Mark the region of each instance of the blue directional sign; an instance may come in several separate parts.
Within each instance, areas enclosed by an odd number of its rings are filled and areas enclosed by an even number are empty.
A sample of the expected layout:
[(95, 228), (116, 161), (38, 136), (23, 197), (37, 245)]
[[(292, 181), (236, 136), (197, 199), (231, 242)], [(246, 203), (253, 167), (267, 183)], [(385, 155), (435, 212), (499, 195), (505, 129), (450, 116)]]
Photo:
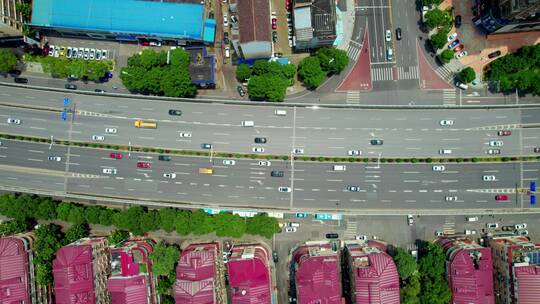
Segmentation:
[(318, 220), (332, 220), (332, 214), (324, 214), (326, 213), (319, 214), (319, 213), (315, 215), (315, 218)]
[(536, 188), (536, 186), (535, 182), (530, 182), (530, 190), (531, 192), (535, 192)]
[(531, 195), (530, 198), (530, 203), (531, 205), (535, 205), (535, 195)]
[(61, 111), (61, 119), (64, 121), (68, 120), (67, 119), (67, 114), (64, 110), (62, 113)]
[(64, 97), (63, 102), (65, 108), (68, 108), (70, 104), (70, 99), (68, 97)]

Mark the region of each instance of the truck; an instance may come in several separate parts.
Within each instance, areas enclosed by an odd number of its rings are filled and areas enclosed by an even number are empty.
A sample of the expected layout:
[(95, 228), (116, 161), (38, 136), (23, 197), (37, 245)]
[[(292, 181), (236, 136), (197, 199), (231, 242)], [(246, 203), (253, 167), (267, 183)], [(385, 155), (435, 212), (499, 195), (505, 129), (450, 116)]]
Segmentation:
[(155, 129), (157, 128), (157, 123), (155, 122), (150, 122), (141, 120), (137, 120), (134, 122), (134, 126), (137, 128)]
[(205, 174), (212, 175), (213, 173), (213, 168), (199, 168), (199, 174)]

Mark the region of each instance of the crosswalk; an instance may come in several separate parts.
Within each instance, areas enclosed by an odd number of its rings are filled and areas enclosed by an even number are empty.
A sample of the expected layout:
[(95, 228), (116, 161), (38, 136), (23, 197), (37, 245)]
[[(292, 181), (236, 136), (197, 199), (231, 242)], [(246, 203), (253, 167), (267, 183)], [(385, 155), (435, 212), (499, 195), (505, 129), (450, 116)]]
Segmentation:
[(372, 68), (371, 71), (371, 77), (372, 81), (384, 81), (393, 80), (393, 74), (392, 67), (378, 67), (376, 68)]
[(455, 234), (455, 217), (454, 215), (450, 215), (445, 218), (445, 222), (443, 226), (443, 234), (446, 235), (451, 235)]
[(349, 104), (360, 104), (360, 94), (362, 94), (358, 91), (348, 91), (347, 94), (346, 99), (346, 103)]
[(400, 80), (405, 79), (403, 80), (415, 79), (419, 79), (418, 66), (414, 66), (406, 67), (399, 66), (398, 69), (398, 79)]
[(435, 71), (446, 81), (450, 81), (454, 76), (454, 72), (445, 65), (438, 67)]
[(362, 45), (357, 42), (353, 41), (350, 41), (350, 42), (347, 49), (347, 54), (349, 58), (353, 61), (356, 61), (359, 56)]
[(443, 105), (456, 105), (456, 89), (444, 89), (443, 92)]
[(346, 229), (344, 233), (344, 238), (347, 239), (354, 239), (356, 235), (357, 231), (357, 223), (355, 220), (351, 221), (350, 220), (346, 220)]

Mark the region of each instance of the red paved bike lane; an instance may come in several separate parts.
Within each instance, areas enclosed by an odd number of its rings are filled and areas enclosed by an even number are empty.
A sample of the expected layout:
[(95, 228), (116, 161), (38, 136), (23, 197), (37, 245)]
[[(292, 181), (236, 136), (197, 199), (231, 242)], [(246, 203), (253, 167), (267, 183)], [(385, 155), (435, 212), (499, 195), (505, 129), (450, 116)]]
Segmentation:
[(358, 91), (370, 91), (372, 88), (371, 74), (370, 63), (369, 44), (367, 30), (367, 25), (365, 28), (363, 40), (363, 44), (359, 57), (354, 66), (349, 72), (348, 74), (335, 91), (337, 92)]
[(435, 90), (452, 89), (454, 88), (442, 79), (435, 71), (429, 63), (426, 58), (419, 45), (417, 39), (416, 44), (418, 61), (419, 71), (419, 85), (422, 90)]

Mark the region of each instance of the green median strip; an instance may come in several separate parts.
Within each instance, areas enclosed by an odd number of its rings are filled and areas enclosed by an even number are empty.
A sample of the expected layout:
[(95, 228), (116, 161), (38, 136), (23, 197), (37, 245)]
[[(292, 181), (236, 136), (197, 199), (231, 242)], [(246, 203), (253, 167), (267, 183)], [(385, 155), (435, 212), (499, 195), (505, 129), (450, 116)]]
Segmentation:
[[(445, 158), (436, 158), (426, 157), (422, 158), (406, 157), (376, 158), (378, 157), (337, 157), (315, 156), (294, 156), (294, 161), (315, 162), (328, 162), (371, 163), (447, 163), (481, 163), (506, 162), (540, 161), (540, 156), (514, 156), (492, 157), (467, 157)], [(55, 139), (53, 143), (57, 145), (83, 147), (147, 153), (154, 153), (170, 155), (202, 156), (206, 157), (210, 157), (210, 151), (201, 151), (170, 149), (112, 144), (63, 140)], [(213, 152), (211, 156), (220, 158), (251, 159), (276, 160), (281, 160), (285, 161), (290, 160), (290, 156), (284, 155), (252, 154), (221, 152)], [(5, 139), (24, 141), (40, 143), (51, 143), (50, 138), (16, 135), (0, 133), (0, 138)]]

